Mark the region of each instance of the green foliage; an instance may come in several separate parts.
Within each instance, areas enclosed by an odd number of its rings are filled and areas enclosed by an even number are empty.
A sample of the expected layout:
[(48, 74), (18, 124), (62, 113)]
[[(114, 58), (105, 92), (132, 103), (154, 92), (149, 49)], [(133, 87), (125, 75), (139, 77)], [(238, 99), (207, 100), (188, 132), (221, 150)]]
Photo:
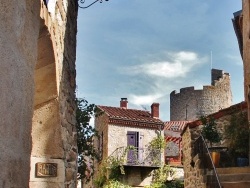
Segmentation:
[(182, 181), (177, 180), (173, 181), (164, 183), (153, 183), (152, 185), (144, 187), (147, 188), (184, 188), (184, 182)]
[(184, 188), (184, 182), (179, 180), (175, 180), (175, 181), (168, 182), (164, 185), (166, 185), (166, 188)]
[(98, 155), (94, 147), (93, 142), (93, 136), (97, 134), (96, 130), (89, 124), (90, 119), (94, 116), (96, 112), (96, 108), (94, 104), (88, 104), (88, 101), (84, 99), (76, 99), (77, 108), (76, 113), (76, 119), (77, 125), (76, 123), (77, 132), (77, 136), (78, 158), (78, 178), (87, 180), (90, 177), (86, 175), (87, 170), (90, 175), (91, 176), (93, 172), (93, 166), (92, 162), (94, 158), (98, 158)]
[(146, 186), (144, 187), (146, 188), (166, 188), (166, 185), (163, 183), (156, 182), (154, 183), (150, 184), (152, 185)]
[(203, 125), (201, 133), (206, 140), (210, 143), (210, 145), (211, 147), (213, 143), (219, 143), (222, 139), (222, 137), (217, 128), (216, 123), (214, 118), (212, 117), (201, 116), (200, 118), (200, 122), (201, 121)]
[(173, 168), (168, 165), (165, 165), (160, 168), (154, 171), (153, 176), (153, 180), (151, 185), (149, 186), (144, 187), (146, 188), (184, 188), (184, 186), (183, 181), (177, 180), (174, 179), (175, 171)]
[(121, 159), (116, 158), (114, 157), (110, 157), (110, 159), (109, 157), (107, 161), (108, 163), (107, 167), (109, 170), (109, 179), (113, 180), (117, 180), (117, 181), (121, 179), (121, 176), (125, 174), (125, 172), (122, 164), (123, 164)]
[(97, 188), (102, 188), (108, 181), (108, 169), (106, 161), (103, 161), (99, 168), (99, 171), (97, 176), (94, 180), (94, 183)]
[(114, 161), (111, 159), (110, 161), (106, 160), (102, 162), (97, 178), (94, 181), (94, 185), (95, 183), (96, 187), (101, 188), (108, 185), (110, 186), (113, 185), (109, 182), (112, 181), (115, 185), (115, 182), (120, 182), (122, 174), (123, 176), (123, 170), (121, 170), (121, 165), (120, 167), (119, 162), (115, 161)]
[(171, 180), (167, 178), (172, 177), (173, 177), (175, 172), (173, 168), (168, 165), (165, 165), (160, 168), (154, 171), (153, 176), (153, 183), (163, 183), (163, 184), (168, 181), (169, 181)]
[(131, 186), (125, 185), (120, 182), (116, 180), (111, 180), (108, 182), (109, 183), (105, 185), (104, 188), (133, 188)]
[(102, 164), (99, 171), (98, 177), (94, 180), (94, 184), (99, 188), (105, 187), (106, 186), (110, 186), (106, 188), (117, 188), (114, 186), (118, 185), (121, 185), (125, 187), (123, 188), (128, 188), (129, 186), (124, 185), (120, 183), (122, 177), (125, 173), (124, 167), (123, 165), (126, 159), (126, 155), (129, 149), (130, 150), (135, 150), (136, 148), (132, 146), (127, 146), (123, 151), (123, 152), (119, 158), (117, 157), (110, 156), (105, 160), (102, 161)]
[(241, 113), (236, 113), (231, 116), (230, 123), (229, 125), (225, 127), (225, 138), (228, 139), (229, 145), (229, 149), (232, 155), (233, 154), (235, 156), (246, 157), (248, 156), (249, 144), (249, 126), (247, 114), (246, 112), (239, 112)]
[(153, 139), (150, 143), (150, 147), (154, 149), (164, 150), (163, 149), (165, 148), (166, 144), (164, 137), (160, 135), (159, 135)]

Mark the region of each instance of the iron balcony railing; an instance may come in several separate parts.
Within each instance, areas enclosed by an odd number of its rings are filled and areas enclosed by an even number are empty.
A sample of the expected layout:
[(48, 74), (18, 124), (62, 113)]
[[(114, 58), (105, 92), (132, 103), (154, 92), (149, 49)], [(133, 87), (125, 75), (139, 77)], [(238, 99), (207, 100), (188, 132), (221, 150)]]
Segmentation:
[(194, 156), (199, 155), (199, 159), (201, 160), (200, 166), (203, 170), (204, 177), (205, 175), (206, 177), (206, 183), (207, 187), (216, 188), (222, 188), (221, 184), (220, 183), (216, 169), (213, 162), (209, 151), (206, 143), (202, 135), (194, 142)]
[(122, 162), (122, 165), (127, 166), (134, 166), (153, 167), (159, 167), (162, 165), (161, 156), (161, 150), (159, 149), (148, 148), (128, 147), (119, 147), (108, 157), (111, 158), (112, 158)]

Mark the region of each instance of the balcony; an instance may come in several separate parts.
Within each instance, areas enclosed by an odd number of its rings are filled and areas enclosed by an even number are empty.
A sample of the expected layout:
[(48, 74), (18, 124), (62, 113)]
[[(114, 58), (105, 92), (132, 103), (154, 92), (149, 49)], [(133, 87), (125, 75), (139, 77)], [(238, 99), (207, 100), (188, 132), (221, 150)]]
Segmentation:
[(131, 166), (145, 167), (158, 168), (162, 165), (161, 154), (161, 150), (159, 149), (147, 148), (127, 147), (118, 147), (109, 157), (120, 161), (121, 160), (123, 165), (128, 167)]

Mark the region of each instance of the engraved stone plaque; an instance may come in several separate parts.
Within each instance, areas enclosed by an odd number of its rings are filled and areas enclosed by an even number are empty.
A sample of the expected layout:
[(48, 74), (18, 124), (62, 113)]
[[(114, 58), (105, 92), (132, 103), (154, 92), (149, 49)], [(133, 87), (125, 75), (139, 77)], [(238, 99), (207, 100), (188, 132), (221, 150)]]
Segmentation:
[(35, 174), (35, 175), (37, 178), (52, 177), (57, 177), (57, 163), (36, 163)]

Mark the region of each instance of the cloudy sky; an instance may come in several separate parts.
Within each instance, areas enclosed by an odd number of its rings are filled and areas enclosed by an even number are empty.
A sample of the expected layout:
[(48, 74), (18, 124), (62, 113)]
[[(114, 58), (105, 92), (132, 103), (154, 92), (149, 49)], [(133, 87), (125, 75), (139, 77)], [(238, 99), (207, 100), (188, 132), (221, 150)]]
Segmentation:
[[(169, 94), (175, 89), (178, 93), (180, 88), (193, 86), (197, 89), (201, 89), (203, 85), (211, 85), (211, 61), (213, 68), (220, 69), (230, 73), (234, 104), (243, 101), (243, 68), (238, 46), (232, 23), (233, 13), (241, 9), (241, 0), (111, 0), (97, 3), (86, 9), (79, 9), (78, 22), (77, 60), (76, 64), (77, 74), (77, 97), (85, 98), (91, 103), (110, 106), (119, 106), (120, 98), (127, 97), (129, 102), (129, 108), (150, 110), (150, 105), (154, 102), (160, 103), (160, 118), (165, 121), (169, 120)], [(86, 5), (94, 1), (86, 0)]]

